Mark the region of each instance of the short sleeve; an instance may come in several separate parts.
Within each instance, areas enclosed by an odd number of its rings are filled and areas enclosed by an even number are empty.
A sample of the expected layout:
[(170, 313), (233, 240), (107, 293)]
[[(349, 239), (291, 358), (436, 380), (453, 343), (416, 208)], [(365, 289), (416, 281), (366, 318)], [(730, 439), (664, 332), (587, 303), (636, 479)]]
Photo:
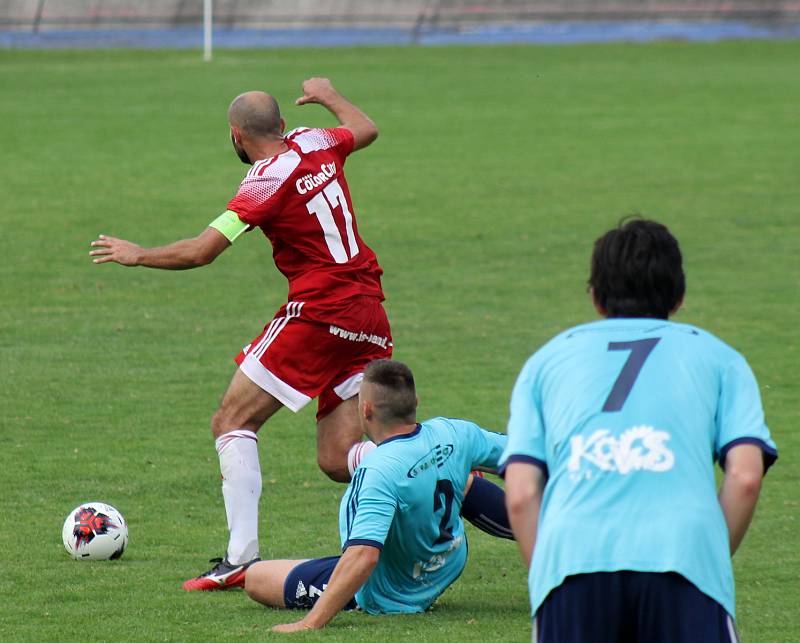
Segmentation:
[(485, 430), (475, 424), (467, 423), (470, 431), (471, 454), (472, 458), (472, 468), (481, 467), (489, 469), (497, 469), (500, 458), (506, 446), (508, 439), (506, 435)]
[(381, 473), (374, 469), (361, 467), (357, 470), (349, 487), (345, 514), (346, 528), (342, 545), (343, 550), (352, 545), (369, 545), (382, 548), (394, 518), (397, 507), (397, 497), (391, 492), (392, 487)]
[(777, 458), (777, 449), (766, 424), (759, 391), (755, 376), (744, 358), (737, 354), (735, 359), (728, 364), (722, 375), (716, 418), (715, 452), (723, 469), (725, 465), (725, 457), (730, 449), (739, 444), (749, 443), (759, 446), (764, 454), (765, 473)]
[(523, 368), (513, 388), (510, 405), (510, 416), (507, 429), (508, 441), (500, 460), (499, 475), (503, 475), (507, 466), (515, 462), (524, 462), (538, 466), (547, 474), (544, 424), (541, 415), (537, 385), (538, 364), (535, 354)]
[(337, 155), (343, 164), (345, 159), (353, 152), (354, 144), (354, 136), (350, 130), (344, 127), (339, 127), (322, 130), (330, 136), (334, 143), (330, 149)]
[(291, 131), (286, 138), (299, 147), (302, 154), (308, 154), (320, 151), (325, 151), (333, 155), (343, 168), (346, 157), (352, 153), (355, 144), (354, 137), (351, 131), (345, 127), (327, 128), (305, 128), (301, 127)]
[(241, 183), (236, 195), (228, 202), (227, 209), (237, 213), (240, 220), (252, 226), (259, 226), (265, 224), (273, 211), (276, 211), (275, 204), (276, 200), (275, 196), (286, 179), (270, 175), (262, 176), (252, 176), (248, 175)]

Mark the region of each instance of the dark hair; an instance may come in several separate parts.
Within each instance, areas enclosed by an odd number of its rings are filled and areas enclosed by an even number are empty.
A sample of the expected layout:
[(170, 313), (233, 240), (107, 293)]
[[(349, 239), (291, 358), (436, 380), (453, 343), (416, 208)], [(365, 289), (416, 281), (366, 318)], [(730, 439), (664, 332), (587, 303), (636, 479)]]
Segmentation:
[(413, 375), (409, 367), (402, 362), (386, 359), (379, 359), (368, 364), (364, 371), (364, 382), (375, 385), (371, 399), (373, 403), (378, 420), (383, 423), (390, 423), (399, 421), (408, 422), (415, 422), (417, 401)]
[(682, 266), (682, 256), (678, 242), (666, 226), (654, 221), (636, 218), (622, 220), (617, 228), (611, 230), (595, 241), (589, 283), (596, 301), (609, 317), (648, 317), (666, 319), (682, 300), (685, 292), (685, 278)]

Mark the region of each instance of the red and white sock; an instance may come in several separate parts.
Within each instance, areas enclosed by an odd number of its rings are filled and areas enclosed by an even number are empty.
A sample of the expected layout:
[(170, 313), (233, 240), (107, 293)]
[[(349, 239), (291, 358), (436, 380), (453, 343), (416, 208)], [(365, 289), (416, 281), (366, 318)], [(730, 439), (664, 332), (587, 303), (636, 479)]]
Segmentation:
[(352, 446), (348, 453), (347, 460), (347, 464), (350, 475), (352, 477), (356, 469), (362, 460), (377, 447), (372, 441), (363, 441), (357, 443)]
[(234, 565), (248, 562), (259, 555), (258, 538), (258, 506), (262, 488), (262, 481), (258, 453), (257, 435), (252, 431), (240, 429), (229, 432), (217, 438), (215, 442), (216, 449), (219, 455), (222, 478), (222, 490), (230, 535), (227, 551), (228, 562)]

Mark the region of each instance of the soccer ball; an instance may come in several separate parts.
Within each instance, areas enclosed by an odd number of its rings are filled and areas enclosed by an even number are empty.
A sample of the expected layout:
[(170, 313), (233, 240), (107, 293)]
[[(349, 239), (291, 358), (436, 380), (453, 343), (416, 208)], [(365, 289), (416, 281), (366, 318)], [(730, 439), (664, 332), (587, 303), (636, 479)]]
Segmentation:
[(127, 523), (119, 511), (112, 506), (101, 502), (89, 502), (82, 504), (69, 513), (65, 521), (62, 532), (63, 544), (72, 558), (79, 560), (113, 560), (121, 557), (128, 543), (128, 534)]

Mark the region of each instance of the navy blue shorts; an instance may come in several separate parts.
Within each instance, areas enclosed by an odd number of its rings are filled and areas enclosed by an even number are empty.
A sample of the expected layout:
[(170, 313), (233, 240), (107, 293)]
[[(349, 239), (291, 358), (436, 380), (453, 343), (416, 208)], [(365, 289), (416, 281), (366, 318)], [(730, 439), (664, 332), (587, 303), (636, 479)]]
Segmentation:
[(721, 605), (698, 589), (684, 577), (676, 573), (652, 573), (627, 571), (584, 574), (567, 577), (563, 583), (549, 594), (538, 610), (534, 620), (532, 640), (537, 643), (594, 643), (605, 642), (628, 643), (739, 643), (734, 621)]
[[(332, 556), (323, 558), (308, 560), (294, 567), (289, 573), (284, 583), (284, 600), (286, 608), (308, 609), (312, 608), (324, 591), (335, 567), (341, 556)], [(351, 610), (358, 607), (354, 598), (345, 606), (343, 610)]]

